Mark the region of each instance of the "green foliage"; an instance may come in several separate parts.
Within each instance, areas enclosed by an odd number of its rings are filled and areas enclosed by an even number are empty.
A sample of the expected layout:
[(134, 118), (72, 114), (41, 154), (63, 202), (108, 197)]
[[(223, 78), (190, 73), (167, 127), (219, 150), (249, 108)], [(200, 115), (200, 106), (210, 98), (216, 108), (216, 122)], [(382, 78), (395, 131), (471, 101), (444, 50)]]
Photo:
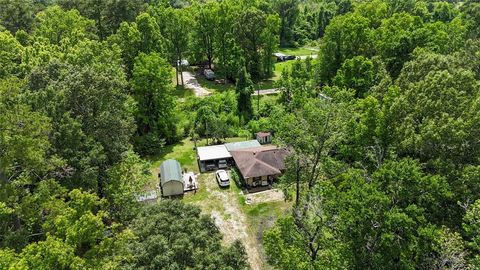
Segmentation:
[(336, 75), (333, 79), (334, 84), (340, 87), (351, 88), (356, 90), (356, 96), (360, 97), (365, 95), (370, 88), (375, 84), (374, 78), (375, 74), (374, 65), (372, 61), (362, 56), (358, 56), (347, 60), (343, 63), (341, 68), (338, 70)]
[[(205, 137), (216, 144), (238, 135), (249, 139), (253, 132), (269, 130), (274, 134), (276, 144), (289, 150), (285, 172), (277, 184), (294, 201), (292, 209), (261, 236), (269, 262), (277, 269), (473, 269), (480, 268), (479, 246), (480, 150), (479, 41), (480, 5), (475, 1), (316, 0), (204, 1), (79, 0), (67, 1), (0, 0), (0, 269), (249, 269), (245, 249), (238, 241), (227, 247), (221, 245), (221, 235), (212, 220), (190, 205), (173, 200), (144, 207), (134, 199), (152, 182), (150, 166), (138, 155), (157, 154), (162, 158), (176, 158), (189, 169), (196, 170), (193, 144)], [(183, 85), (182, 67), (177, 64), (184, 59), (200, 67), (191, 70), (213, 69), (218, 79), (228, 79), (210, 97), (175, 97), (172, 67), (177, 68), (177, 85)], [(317, 58), (279, 63), (275, 75), (273, 54), (280, 46), (320, 45)], [(274, 76), (281, 95), (260, 96), (258, 109), (252, 107), (254, 83)], [(270, 225), (272, 221), (257, 217), (280, 211), (273, 203), (243, 208), (255, 228), (257, 223)], [(296, 53), (313, 57), (314, 52), (306, 47)], [(183, 139), (181, 146), (171, 144)], [(181, 137), (192, 136), (196, 141)]]
[(123, 154), (122, 160), (108, 170), (109, 181), (105, 188), (106, 198), (108, 199), (109, 203), (110, 212), (113, 217), (121, 221), (127, 221), (133, 218), (138, 211), (139, 205), (135, 198), (143, 189), (152, 178), (148, 163), (144, 162), (138, 155), (131, 151), (130, 151)]
[(121, 23), (125, 21), (129, 22), (133, 21), (140, 11), (144, 9), (145, 6), (143, 1), (139, 0), (129, 1), (131, 0), (109, 0), (105, 1), (93, 0), (58, 0), (57, 3), (65, 9), (75, 9), (79, 11), (81, 15), (95, 21), (96, 28), (98, 29), (98, 36), (102, 39), (114, 33)]
[(434, 4), (433, 15), (433, 19), (437, 21), (449, 22), (455, 18), (458, 14), (458, 10), (454, 8), (455, 7), (451, 4), (447, 2), (437, 2), (435, 3)]
[(221, 247), (221, 236), (217, 228), (209, 217), (200, 214), (200, 209), (180, 202), (167, 200), (160, 203), (145, 207), (131, 225), (133, 231), (138, 238), (130, 243), (130, 252), (135, 255), (132, 262), (124, 265), (124, 269), (152, 268), (181, 269), (189, 268), (194, 269), (208, 269), (212, 268), (229, 269), (248, 269), (244, 248), (237, 242), (228, 248)]
[(322, 40), (321, 43), (319, 55), (319, 81), (322, 83), (327, 83), (331, 81), (342, 64), (345, 60), (358, 55), (368, 55), (371, 48), (369, 42), (369, 38), (371, 30), (369, 26), (369, 20), (359, 15), (350, 13), (345, 15), (334, 17), (326, 29), (325, 35)]
[[(278, 42), (277, 40), (278, 26), (279, 28), (278, 18), (273, 17), (266, 14), (260, 9), (253, 7), (240, 10), (235, 26), (236, 36), (236, 40), (242, 51), (246, 69), (254, 80), (265, 78), (272, 75), (273, 64), (272, 55)], [(242, 72), (240, 68), (239, 74)]]
[(243, 117), (246, 121), (252, 117), (253, 110), (251, 100), (251, 96), (254, 92), (254, 88), (253, 83), (250, 76), (245, 67), (239, 72), (238, 78), (236, 84), (237, 106), (238, 111)]
[(127, 23), (129, 22), (122, 22), (116, 33), (109, 37), (110, 42), (118, 45), (122, 51), (122, 56), (128, 77), (132, 74), (134, 65), (135, 59), (141, 52), (148, 54), (153, 52), (158, 53), (164, 52), (163, 38), (160, 31), (160, 28), (155, 18), (148, 13), (141, 13), (136, 18), (135, 22)]
[(43, 11), (39, 12), (36, 17), (36, 25), (32, 35), (41, 42), (45, 40), (51, 44), (60, 46), (61, 45), (73, 45), (84, 39), (90, 38), (91, 39), (96, 37), (94, 29), (94, 21), (82, 17), (77, 10), (64, 11), (59, 6), (52, 6)]
[(21, 254), (21, 258), (17, 263), (10, 266), (10, 269), (77, 269), (81, 269), (85, 266), (83, 260), (75, 256), (73, 247), (52, 236), (48, 236), (46, 240), (31, 244), (24, 249)]
[(160, 8), (156, 10), (156, 18), (162, 26), (161, 30), (162, 34), (165, 38), (166, 50), (169, 60), (176, 68), (177, 73), (176, 80), (178, 86), (180, 83), (178, 77), (180, 72), (182, 86), (184, 85), (181, 62), (187, 54), (191, 27), (192, 22), (190, 16), (183, 10), (170, 7), (165, 9)]
[(34, 20), (34, 16), (40, 7), (36, 5), (34, 1), (28, 0), (1, 0), (0, 5), (2, 8), (0, 11), (0, 25), (2, 25), (8, 30), (12, 33), (14, 33), (21, 29), (27, 31), (31, 30)]
[(297, 0), (282, 0), (280, 1), (275, 1), (276, 8), (279, 16), (281, 20), (280, 29), (280, 46), (285, 47), (294, 45), (294, 29), (299, 12), (299, 4)]
[(237, 114), (237, 100), (234, 91), (227, 91), (227, 92), (208, 97), (200, 101), (198, 101), (184, 108), (184, 110), (196, 110), (196, 114), (192, 123), (194, 132), (201, 137), (211, 138), (218, 142), (224, 141), (225, 137), (231, 137), (237, 135), (240, 124), (239, 116)]
[(460, 65), (460, 60), (454, 56), (445, 56), (429, 53), (419, 53), (415, 60), (406, 64), (397, 82), (404, 92), (394, 101), (390, 112), (398, 118), (398, 125), (396, 129), (396, 136), (399, 140), (399, 151), (417, 156), (423, 160), (440, 158), (445, 161), (452, 160), (457, 164), (477, 159), (479, 151), (474, 143), (466, 145), (462, 142), (471, 140), (470, 135), (476, 133), (477, 111), (478, 83), (473, 73)]
[(48, 151), (50, 145), (49, 136), (52, 128), (50, 120), (44, 115), (38, 112), (32, 111), (31, 107), (22, 102), (22, 94), (21, 89), (24, 85), (23, 81), (13, 78), (1, 81), (0, 86), (0, 131), (1, 129), (0, 144), (1, 152), (0, 159), (0, 172), (10, 179), (23, 173), (28, 174), (42, 173), (47, 169)]
[(19, 74), (20, 70), (21, 55), (23, 49), (19, 42), (7, 31), (2, 31), (4, 32), (0, 32), (0, 65), (3, 67), (0, 71), (0, 79), (6, 78), (8, 76), (14, 76)]
[(138, 109), (136, 113), (137, 132), (135, 140), (135, 145), (138, 151), (143, 154), (150, 154), (157, 153), (164, 143), (173, 143), (176, 139), (176, 128), (175, 124), (176, 120), (175, 111), (175, 102), (172, 95), (174, 90), (171, 83), (172, 73), (170, 65), (157, 53), (140, 54), (136, 59), (133, 71), (132, 86), (134, 93), (134, 97), (137, 103)]

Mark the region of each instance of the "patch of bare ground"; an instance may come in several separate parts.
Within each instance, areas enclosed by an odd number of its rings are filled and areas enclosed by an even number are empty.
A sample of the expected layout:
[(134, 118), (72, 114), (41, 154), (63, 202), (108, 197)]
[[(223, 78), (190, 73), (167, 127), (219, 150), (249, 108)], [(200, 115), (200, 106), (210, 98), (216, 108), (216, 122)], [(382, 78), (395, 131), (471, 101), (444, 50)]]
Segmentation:
[(269, 190), (263, 191), (255, 193), (248, 194), (245, 196), (247, 200), (247, 203), (252, 204), (271, 202), (284, 201), (284, 195), (282, 191), (277, 189), (271, 189)]
[(258, 270), (262, 269), (262, 261), (259, 248), (256, 237), (258, 237), (253, 234), (247, 229), (249, 225), (245, 214), (242, 209), (235, 193), (239, 191), (233, 187), (226, 189), (220, 189), (215, 180), (214, 174), (203, 174), (200, 184), (204, 186), (209, 197), (205, 200), (199, 201), (197, 203), (205, 213), (210, 214), (218, 228), (219, 228), (223, 235), (223, 243), (227, 245), (230, 244), (236, 240), (240, 240), (244, 244), (250, 266), (254, 270)]

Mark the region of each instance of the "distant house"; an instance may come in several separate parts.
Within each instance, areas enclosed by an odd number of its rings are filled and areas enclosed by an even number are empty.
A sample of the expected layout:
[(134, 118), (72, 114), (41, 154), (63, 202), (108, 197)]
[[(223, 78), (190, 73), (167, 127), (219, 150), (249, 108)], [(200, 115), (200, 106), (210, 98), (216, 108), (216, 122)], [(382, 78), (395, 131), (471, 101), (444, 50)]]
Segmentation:
[(184, 193), (184, 187), (185, 183), (182, 174), (181, 167), (179, 162), (175, 160), (170, 159), (163, 162), (160, 167), (160, 176), (161, 182), (160, 180), (162, 195), (165, 196), (171, 196), (180, 195)]
[(285, 165), (284, 161), (288, 153), (286, 149), (281, 149), (274, 146), (265, 146), (259, 147), (236, 150), (231, 152), (233, 158), (237, 167), (247, 186), (251, 187), (264, 186), (270, 185), (278, 177), (282, 174), (285, 169)]
[(256, 133), (256, 140), (261, 144), (268, 144), (272, 142), (272, 134), (269, 132), (260, 132)]

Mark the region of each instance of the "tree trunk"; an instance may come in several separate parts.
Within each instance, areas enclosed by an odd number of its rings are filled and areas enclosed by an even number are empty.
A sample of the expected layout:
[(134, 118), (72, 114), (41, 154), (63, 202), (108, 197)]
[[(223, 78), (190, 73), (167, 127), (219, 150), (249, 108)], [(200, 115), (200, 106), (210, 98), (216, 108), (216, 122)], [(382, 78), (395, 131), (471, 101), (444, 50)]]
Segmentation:
[(180, 72), (182, 87), (184, 84), (183, 71), (183, 67), (180, 63)]
[(176, 81), (177, 87), (179, 84), (179, 77), (178, 79), (179, 72), (178, 67), (178, 63), (176, 63), (176, 69), (175, 67), (176, 73)]

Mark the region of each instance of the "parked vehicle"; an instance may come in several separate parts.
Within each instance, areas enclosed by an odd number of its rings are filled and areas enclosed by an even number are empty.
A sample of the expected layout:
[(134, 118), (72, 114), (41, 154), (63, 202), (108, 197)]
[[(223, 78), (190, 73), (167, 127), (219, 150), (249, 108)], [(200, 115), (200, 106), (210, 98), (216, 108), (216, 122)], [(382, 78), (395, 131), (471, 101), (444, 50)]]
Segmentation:
[(216, 178), (217, 182), (220, 187), (228, 187), (230, 184), (230, 180), (228, 175), (226, 171), (224, 170), (217, 170), (216, 173)]
[(295, 60), (296, 58), (296, 56), (292, 55), (288, 55), (284, 57), (284, 61), (291, 60)]
[(217, 168), (215, 164), (207, 164), (206, 166), (206, 170), (209, 171), (215, 170)]
[(182, 61), (178, 60), (177, 61), (177, 66), (188, 67), (189, 65), (189, 64), (188, 60), (184, 59), (180, 60)]
[(219, 169), (223, 169), (228, 168), (228, 165), (226, 160), (219, 160), (218, 163), (218, 167)]
[(214, 80), (215, 78), (215, 72), (214, 74), (213, 70), (209, 69), (205, 69), (203, 73), (204, 73), (205, 78), (208, 80)]

